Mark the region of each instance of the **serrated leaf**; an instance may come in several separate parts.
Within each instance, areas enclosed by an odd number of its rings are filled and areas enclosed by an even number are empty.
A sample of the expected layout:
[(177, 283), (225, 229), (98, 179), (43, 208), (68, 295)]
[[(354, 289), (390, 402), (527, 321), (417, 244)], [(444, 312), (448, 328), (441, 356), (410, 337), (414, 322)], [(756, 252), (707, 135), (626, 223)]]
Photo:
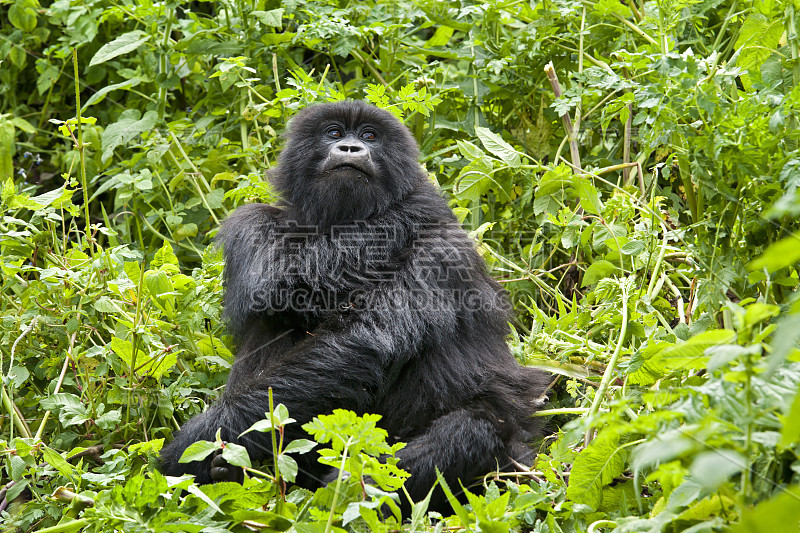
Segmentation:
[(150, 39), (150, 36), (141, 30), (135, 30), (121, 35), (112, 41), (102, 46), (95, 54), (89, 63), (89, 67), (104, 63), (116, 57), (130, 52), (135, 50)]
[(198, 497), (210, 507), (219, 513), (225, 514), (209, 496), (205, 494), (199, 486), (195, 484), (191, 484), (185, 488), (188, 492)]
[(475, 130), (478, 137), (487, 151), (498, 157), (511, 167), (517, 167), (521, 165), (519, 154), (513, 147), (499, 136), (487, 128), (476, 126)]
[(489, 190), (493, 181), (490, 176), (492, 169), (485, 163), (483, 159), (474, 160), (464, 167), (457, 178), (453, 191), (454, 196), (459, 199), (467, 199), (473, 202), (478, 202), (483, 194)]
[(119, 146), (123, 146), (138, 136), (145, 131), (151, 130), (155, 125), (158, 119), (158, 115), (156, 111), (151, 110), (146, 112), (144, 116), (140, 118), (140, 111), (133, 109), (128, 109), (122, 113), (117, 121), (107, 127), (103, 133), (101, 141), (103, 149), (102, 160), (104, 162), (110, 158), (115, 148)]
[(719, 329), (703, 332), (693, 337), (684, 343), (670, 346), (663, 350), (657, 357), (658, 363), (668, 368), (681, 370), (688, 369), (705, 369), (710, 356), (705, 353), (708, 348), (731, 343), (736, 339), (736, 333), (730, 330)]
[(578, 186), (578, 195), (579, 193), (581, 207), (586, 211), (599, 216), (602, 212), (602, 205), (599, 193), (592, 183), (585, 179), (580, 179)]
[(783, 30), (783, 24), (780, 18), (770, 19), (761, 13), (755, 12), (748, 15), (738, 32), (738, 36), (735, 46), (739, 50), (736, 64), (743, 69), (752, 72), (757, 72), (760, 67), (778, 46)]
[(619, 436), (612, 432), (602, 433), (586, 448), (579, 453), (573, 464), (566, 496), (569, 500), (598, 509), (602, 502), (602, 489), (617, 477), (624, 472), (628, 452), (623, 448), (619, 446)]
[(461, 155), (470, 160), (482, 159), (487, 156), (482, 150), (472, 143), (468, 141), (458, 140), (456, 142), (459, 148)]

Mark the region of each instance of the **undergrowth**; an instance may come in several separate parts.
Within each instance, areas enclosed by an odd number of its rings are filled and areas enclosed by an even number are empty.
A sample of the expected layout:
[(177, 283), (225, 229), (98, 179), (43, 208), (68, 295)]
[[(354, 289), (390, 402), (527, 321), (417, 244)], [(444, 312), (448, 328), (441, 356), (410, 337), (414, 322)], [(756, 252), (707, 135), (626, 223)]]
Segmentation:
[[(562, 531), (783, 531), (800, 521), (800, 299), (797, 292), (800, 252), (800, 127), (800, 6), (795, 2), (716, 0), (700, 2), (591, 0), (454, 2), (425, 0), (197, 2), (3, 0), (0, 4), (0, 329), (2, 521), (8, 531), (296, 531), (300, 533), (377, 530)], [(377, 417), (337, 411), (305, 426), (317, 443), (279, 439), (292, 414), (276, 404), (255, 429), (275, 434), (277, 455), (271, 465), (251, 465), (245, 451), (216, 441), (195, 445), (194, 458), (217, 452), (247, 469), (245, 484), (194, 485), (190, 478), (165, 478), (154, 468), (158, 450), (179, 426), (219, 396), (234, 356), (220, 316), (222, 258), (211, 242), (221, 219), (244, 202), (276, 200), (263, 175), (274, 162), (288, 118), (307, 104), (346, 98), (364, 98), (402, 117), (420, 144), (424, 165), (443, 190), (517, 308), (511, 347), (521, 363), (549, 370), (554, 379), (545, 415), (552, 433), (537, 444), (535, 462), (476, 481), (450, 518), (428, 514), (423, 500), (404, 524), (395, 505), (405, 477)], [(295, 454), (321, 448), (323, 460), (351, 474), (314, 493), (292, 487)]]

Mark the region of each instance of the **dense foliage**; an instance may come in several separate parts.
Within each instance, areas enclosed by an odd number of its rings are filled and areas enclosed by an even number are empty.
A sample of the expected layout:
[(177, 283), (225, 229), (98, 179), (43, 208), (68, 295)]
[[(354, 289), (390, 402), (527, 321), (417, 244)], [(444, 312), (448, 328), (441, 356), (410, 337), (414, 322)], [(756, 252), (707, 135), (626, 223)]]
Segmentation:
[[(221, 219), (242, 202), (275, 200), (263, 174), (274, 162), (286, 122), (297, 109), (318, 101), (365, 98), (403, 117), (422, 147), (424, 165), (445, 191), (519, 310), (512, 346), (522, 362), (551, 370), (554, 380), (547, 411), (554, 434), (541, 442), (535, 463), (482, 480), (452, 517), (436, 521), (420, 502), (407, 529), (587, 531), (783, 531), (800, 521), (800, 299), (797, 292), (800, 240), (800, 2), (764, 0), (502, 0), (445, 2), (429, 0), (195, 2), (1, 0), (0, 5), (0, 232), (1, 520), (10, 531), (211, 531), (289, 530), (301, 533), (398, 529), (395, 498), (405, 475), (393, 462), (375, 459), (392, 453), (378, 419), (338, 410), (307, 425), (325, 460), (353, 474), (314, 494), (290, 488), (297, 469), (291, 455), (311, 450), (312, 441), (281, 442), (290, 414), (277, 404), (253, 430), (273, 432), (275, 464), (253, 466), (247, 484), (202, 486), (161, 476), (153, 466), (157, 451), (180, 424), (218, 396), (234, 355), (220, 319), (222, 258), (211, 242)], [(224, 455), (235, 464), (250, 464), (243, 450), (227, 446)], [(191, 452), (198, 457), (218, 450), (220, 443), (199, 443)]]

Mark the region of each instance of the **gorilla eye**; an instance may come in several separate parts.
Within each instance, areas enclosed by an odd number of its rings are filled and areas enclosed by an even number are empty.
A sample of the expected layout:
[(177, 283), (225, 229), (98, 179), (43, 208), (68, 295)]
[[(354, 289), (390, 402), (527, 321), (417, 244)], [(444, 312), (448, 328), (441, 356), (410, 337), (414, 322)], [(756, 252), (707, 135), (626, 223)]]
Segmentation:
[(376, 136), (374, 132), (370, 131), (366, 131), (361, 134), (361, 138), (364, 140), (375, 140)]
[(342, 130), (338, 128), (330, 128), (327, 132), (326, 131), (327, 135), (333, 138), (341, 138), (343, 135)]

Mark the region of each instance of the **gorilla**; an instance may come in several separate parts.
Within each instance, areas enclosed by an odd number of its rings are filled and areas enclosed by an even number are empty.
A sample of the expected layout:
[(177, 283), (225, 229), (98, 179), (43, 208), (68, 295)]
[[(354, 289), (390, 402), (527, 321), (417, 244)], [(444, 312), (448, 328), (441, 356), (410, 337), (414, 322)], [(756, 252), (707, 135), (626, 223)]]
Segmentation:
[[(213, 440), (219, 427), (224, 440), (244, 445), (254, 462), (272, 457), (270, 433), (252, 432), (238, 436), (268, 412), (268, 390), (272, 387), (275, 404), (284, 403), (297, 423), (286, 427), (286, 440), (307, 437), (300, 425), (337, 408), (380, 414), (391, 443), (405, 441), (398, 466), (412, 474), (405, 486), (414, 501), (422, 500), (435, 482), (437, 467), (454, 492), (477, 477), (531, 457), (527, 444), (541, 432), (541, 423), (531, 416), (547, 390), (547, 375), (518, 365), (506, 344), (510, 306), (500, 285), (490, 277), (481, 256), (418, 161), (418, 148), (409, 131), (391, 114), (358, 100), (312, 105), (292, 119), (286, 144), (269, 178), (282, 199), (280, 205), (252, 204), (240, 207), (225, 220), (217, 237), (225, 256), (225, 317), (239, 350), (222, 398), (205, 412), (188, 421), (161, 454), (161, 470), (167, 475), (193, 474), (198, 483), (235, 479), (234, 468), (213, 458), (185, 464), (177, 462), (186, 448), (196, 440)], [(320, 486), (331, 468), (317, 462), (312, 453), (297, 457), (300, 469), (296, 484), (312, 489)], [(449, 510), (445, 494), (437, 488), (430, 502), (430, 510)]]

